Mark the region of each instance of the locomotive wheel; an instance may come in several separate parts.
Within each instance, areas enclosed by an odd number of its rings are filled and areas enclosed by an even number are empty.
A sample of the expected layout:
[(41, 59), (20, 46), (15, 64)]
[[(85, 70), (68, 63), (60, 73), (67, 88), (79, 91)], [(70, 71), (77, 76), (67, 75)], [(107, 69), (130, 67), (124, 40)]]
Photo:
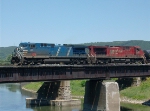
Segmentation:
[(12, 58), (11, 63), (11, 64), (16, 65), (14, 66), (20, 65), (20, 60), (17, 58)]
[(85, 59), (83, 62), (83, 65), (86, 65), (87, 63), (87, 61)]
[(77, 65), (80, 65), (80, 61), (77, 61)]

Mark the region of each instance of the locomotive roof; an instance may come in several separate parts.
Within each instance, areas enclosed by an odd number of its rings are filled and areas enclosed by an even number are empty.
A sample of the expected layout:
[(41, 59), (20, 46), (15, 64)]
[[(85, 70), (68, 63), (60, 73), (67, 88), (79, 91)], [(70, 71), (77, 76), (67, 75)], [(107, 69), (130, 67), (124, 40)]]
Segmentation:
[(89, 46), (77, 44), (62, 44), (65, 46), (78, 47), (87, 47)]
[(38, 43), (26, 42), (22, 42), (19, 44), (55, 44), (53, 43)]
[(107, 45), (103, 46), (95, 45), (91, 45), (89, 46), (96, 47), (136, 47), (141, 48), (138, 46), (111, 46)]
[(72, 44), (62, 44), (64, 45), (59, 44), (49, 43), (38, 43), (26, 42), (22, 42), (18, 45), (23, 44), (45, 44), (57, 46), (62, 46), (75, 47), (88, 47), (84, 45)]

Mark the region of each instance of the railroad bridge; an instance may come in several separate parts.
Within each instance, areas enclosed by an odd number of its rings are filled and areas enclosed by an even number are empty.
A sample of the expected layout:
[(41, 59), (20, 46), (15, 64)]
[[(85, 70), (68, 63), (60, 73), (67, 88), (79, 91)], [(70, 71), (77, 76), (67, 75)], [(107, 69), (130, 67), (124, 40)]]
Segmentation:
[(0, 83), (6, 83), (23, 82), (44, 81), (45, 81), (42, 87), (39, 89), (37, 98), (35, 99), (26, 99), (27, 103), (34, 104), (42, 104), (61, 105), (61, 106), (69, 104), (70, 105), (80, 104), (80, 102), (75, 100), (71, 98), (70, 87), (70, 83), (68, 80), (88, 79), (89, 81), (86, 82), (85, 90), (84, 103), (84, 111), (87, 111), (87, 109), (90, 109), (90, 111), (96, 111), (100, 110), (111, 111), (119, 111), (120, 109), (119, 105), (120, 105), (119, 91), (118, 84), (114, 82), (108, 82), (104, 83), (101, 81), (105, 79), (116, 78), (122, 78), (141, 77), (150, 76), (150, 64), (120, 64), (98, 65), (48, 65), (44, 64), (46, 65), (40, 65), (18, 66), (0, 66)]

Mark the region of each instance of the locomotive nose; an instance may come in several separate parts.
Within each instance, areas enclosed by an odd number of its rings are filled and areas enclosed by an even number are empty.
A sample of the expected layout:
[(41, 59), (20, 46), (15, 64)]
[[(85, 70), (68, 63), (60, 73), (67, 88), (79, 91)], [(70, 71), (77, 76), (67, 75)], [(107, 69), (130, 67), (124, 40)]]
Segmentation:
[(146, 59), (150, 59), (150, 52), (149, 52), (146, 50), (144, 50), (145, 55)]

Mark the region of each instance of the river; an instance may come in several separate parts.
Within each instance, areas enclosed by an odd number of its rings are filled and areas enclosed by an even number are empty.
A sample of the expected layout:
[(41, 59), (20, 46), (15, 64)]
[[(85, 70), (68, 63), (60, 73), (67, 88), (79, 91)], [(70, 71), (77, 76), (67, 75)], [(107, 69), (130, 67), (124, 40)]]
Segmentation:
[[(32, 97), (33, 95), (31, 93), (25, 92), (20, 89), (20, 84), (18, 83), (14, 83), (16, 84), (0, 84), (0, 111), (82, 111), (82, 106), (66, 107), (59, 107), (49, 106), (33, 107), (26, 106), (26, 102), (25, 99), (29, 97)], [(148, 106), (136, 105), (132, 104), (128, 104), (122, 103), (121, 106), (121, 111), (150, 111), (150, 107)]]

